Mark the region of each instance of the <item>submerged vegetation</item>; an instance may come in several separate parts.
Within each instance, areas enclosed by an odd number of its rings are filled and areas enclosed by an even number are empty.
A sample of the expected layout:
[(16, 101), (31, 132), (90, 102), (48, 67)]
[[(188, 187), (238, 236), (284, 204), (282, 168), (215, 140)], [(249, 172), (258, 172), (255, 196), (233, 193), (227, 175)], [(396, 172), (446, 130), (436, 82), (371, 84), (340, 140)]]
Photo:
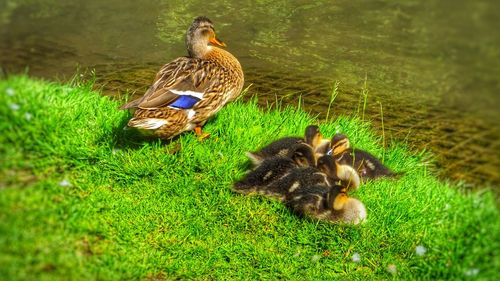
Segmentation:
[(0, 260), (0, 275), (12, 280), (97, 279), (277, 279), (385, 279), (391, 277), (406, 279), (496, 279), (500, 270), (498, 257), (500, 230), (498, 212), (491, 191), (463, 192), (456, 186), (436, 180), (420, 154), (411, 154), (402, 145), (393, 143), (384, 149), (366, 122), (341, 116), (329, 123), (319, 124), (326, 136), (339, 131), (349, 136), (353, 144), (383, 158), (385, 164), (395, 171), (405, 171), (405, 175), (397, 180), (382, 179), (363, 184), (354, 196), (364, 202), (368, 211), (368, 221), (358, 226), (338, 225), (299, 218), (278, 202), (259, 197), (242, 196), (231, 192), (231, 183), (243, 176), (248, 164), (244, 152), (252, 150), (280, 136), (301, 134), (306, 125), (318, 122), (299, 109), (288, 107), (275, 110), (261, 110), (254, 102), (244, 103), (240, 101), (227, 105), (204, 129), (212, 135), (207, 141), (199, 142), (194, 134), (188, 133), (169, 143), (138, 138), (132, 130), (123, 130), (130, 113), (118, 110), (119, 103), (93, 92), (90, 85), (60, 85), (19, 76), (0, 81)]

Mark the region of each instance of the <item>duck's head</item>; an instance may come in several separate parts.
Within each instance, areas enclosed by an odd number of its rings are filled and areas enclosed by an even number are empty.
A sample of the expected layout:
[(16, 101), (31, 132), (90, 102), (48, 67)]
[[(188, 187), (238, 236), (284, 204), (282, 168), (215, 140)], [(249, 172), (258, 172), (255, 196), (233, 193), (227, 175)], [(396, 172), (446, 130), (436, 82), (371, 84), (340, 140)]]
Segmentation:
[(349, 140), (346, 135), (340, 134), (335, 134), (332, 139), (331, 142), (331, 155), (337, 155), (341, 153), (350, 148), (350, 144)]
[(305, 137), (304, 135), (305, 142), (314, 148), (318, 147), (320, 145), (323, 138), (321, 134), (318, 126), (314, 125), (310, 125), (306, 127), (305, 132)]
[(320, 171), (333, 178), (337, 178), (337, 164), (331, 155), (325, 155), (318, 158), (317, 162), (317, 166), (316, 166)]
[(215, 30), (211, 21), (211, 20), (203, 16), (195, 18), (193, 22), (187, 32), (186, 37), (186, 43), (189, 55), (195, 58), (202, 58), (211, 48), (209, 44), (220, 47), (225, 47), (226, 45), (216, 37)]
[[(342, 211), (342, 215), (341, 219), (344, 223), (357, 224), (361, 223), (366, 222), (367, 214), (366, 208), (362, 202), (354, 198), (343, 198), (343, 200), (339, 200), (340, 202), (339, 206), (341, 211)], [(334, 210), (335, 208), (336, 207), (334, 204)]]
[(342, 210), (349, 199), (348, 195), (347, 194), (347, 188), (344, 187), (340, 185), (335, 185), (333, 186), (332, 186), (328, 196), (329, 203), (333, 210), (338, 211)]
[(316, 161), (314, 153), (312, 147), (304, 143), (300, 143), (295, 145), (289, 150), (287, 157), (288, 156), (300, 166), (314, 166), (316, 165)]
[(347, 165), (342, 165), (337, 162), (331, 155), (325, 155), (317, 159), (317, 168), (328, 176), (334, 179), (338, 179), (342, 181), (345, 186), (353, 189), (357, 189), (360, 184), (360, 178), (358, 174), (351, 166)]

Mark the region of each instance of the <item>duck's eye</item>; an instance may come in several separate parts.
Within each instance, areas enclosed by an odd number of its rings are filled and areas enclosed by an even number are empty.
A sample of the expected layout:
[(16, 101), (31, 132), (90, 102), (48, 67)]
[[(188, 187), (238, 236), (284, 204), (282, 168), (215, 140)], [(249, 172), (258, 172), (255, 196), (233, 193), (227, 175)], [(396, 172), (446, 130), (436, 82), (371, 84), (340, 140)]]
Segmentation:
[(210, 30), (208, 29), (202, 29), (201, 32), (202, 35), (206, 36), (210, 34)]

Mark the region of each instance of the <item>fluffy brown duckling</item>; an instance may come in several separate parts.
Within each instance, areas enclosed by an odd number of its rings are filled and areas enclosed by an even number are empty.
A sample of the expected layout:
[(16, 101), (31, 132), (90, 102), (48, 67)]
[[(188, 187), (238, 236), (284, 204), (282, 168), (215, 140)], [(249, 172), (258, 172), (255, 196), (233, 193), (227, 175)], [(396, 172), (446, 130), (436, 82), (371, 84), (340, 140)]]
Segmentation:
[(233, 189), (235, 192), (247, 194), (256, 192), (259, 193), (264, 193), (263, 190), (271, 183), (289, 174), (292, 169), (299, 167), (315, 166), (315, 160), (314, 153), (311, 147), (304, 143), (296, 143), (290, 147), (284, 155), (280, 154), (267, 158), (263, 159), (261, 163), (247, 174), (244, 178), (238, 181), (234, 184)]
[(323, 139), (318, 126), (314, 125), (308, 125), (305, 130), (304, 137), (285, 137), (277, 140), (269, 144), (257, 151), (253, 152), (247, 152), (247, 155), (250, 159), (254, 165), (259, 165), (264, 159), (272, 157), (278, 155), (286, 155), (290, 150), (290, 148), (299, 143), (305, 143), (309, 145), (314, 149), (318, 146), (323, 144)]
[(324, 139), (322, 135), (318, 126), (314, 125), (309, 125), (305, 130), (305, 134), (304, 139), (306, 143), (312, 146), (316, 154), (319, 151), (323, 151), (325, 146), (327, 148), (330, 143), (329, 139)]
[(281, 202), (285, 200), (287, 194), (292, 193), (300, 189), (309, 187), (310, 186), (321, 186), (326, 189), (329, 189), (334, 182), (334, 180), (330, 178), (324, 173), (313, 167), (297, 167), (290, 170), (290, 172), (270, 184), (259, 189), (258, 193), (269, 197), (278, 198)]
[(357, 224), (365, 220), (367, 215), (366, 209), (362, 202), (356, 199), (347, 197), (347, 188), (340, 185), (335, 185), (326, 190), (323, 186), (313, 186), (302, 188), (288, 194), (285, 199), (285, 204), (295, 213), (301, 216), (319, 219), (335, 223), (341, 222), (346, 223)]
[(341, 164), (336, 161), (331, 155), (322, 155), (317, 161), (317, 166), (318, 170), (324, 173), (329, 177), (336, 181), (340, 181), (340, 184), (351, 189), (357, 189), (360, 184), (360, 178), (358, 174), (354, 168), (349, 165), (345, 164)]
[(354, 168), (362, 179), (376, 178), (382, 176), (393, 177), (398, 175), (385, 166), (373, 155), (363, 150), (351, 148), (349, 140), (344, 134), (337, 134), (332, 138), (331, 145), (331, 149), (327, 154), (331, 154), (335, 161), (342, 165), (348, 165)]

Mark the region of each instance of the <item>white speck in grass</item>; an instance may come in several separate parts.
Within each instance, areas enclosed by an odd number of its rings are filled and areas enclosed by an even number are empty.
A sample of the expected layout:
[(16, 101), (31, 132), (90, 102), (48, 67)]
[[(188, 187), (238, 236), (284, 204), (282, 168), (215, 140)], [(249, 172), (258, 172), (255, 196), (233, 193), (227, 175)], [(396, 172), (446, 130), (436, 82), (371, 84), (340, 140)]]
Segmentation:
[(311, 258), (311, 260), (312, 262), (316, 262), (320, 260), (321, 258), (321, 256), (319, 255), (313, 255)]
[(70, 187), (73, 185), (66, 179), (63, 180), (59, 182), (59, 186), (64, 187)]
[(422, 245), (418, 245), (415, 249), (416, 254), (419, 256), (421, 256), (425, 255), (425, 254), (427, 251), (427, 249), (423, 246)]
[(387, 272), (389, 272), (391, 274), (395, 275), (397, 272), (397, 268), (395, 264), (389, 264), (387, 268)]
[(31, 113), (27, 112), (24, 114), (24, 118), (28, 121), (32, 121), (31, 120), (33, 116)]
[(451, 205), (450, 207), (450, 204), (446, 203), (448, 204), (445, 204), (444, 209), (446, 210), (450, 209)]
[(294, 257), (297, 257), (301, 255), (301, 253), (302, 252), (298, 251), (294, 254)]
[(112, 154), (115, 155), (119, 152), (121, 151), (121, 150), (117, 148), (113, 148), (112, 150)]
[(122, 131), (126, 131), (130, 129), (129, 128), (126, 124), (122, 129), (124, 130)]
[(10, 109), (14, 111), (18, 111), (20, 109), (20, 105), (16, 103), (9, 103), (8, 105)]
[(361, 257), (360, 257), (359, 253), (355, 252), (352, 256), (352, 261), (356, 263), (360, 262), (361, 261)]
[(479, 273), (479, 269), (477, 268), (470, 268), (472, 269), (468, 269), (465, 273), (466, 276), (471, 277), (477, 276)]
[(8, 96), (13, 96), (15, 95), (15, 91), (14, 89), (9, 87), (9, 88), (6, 89), (5, 92)]

